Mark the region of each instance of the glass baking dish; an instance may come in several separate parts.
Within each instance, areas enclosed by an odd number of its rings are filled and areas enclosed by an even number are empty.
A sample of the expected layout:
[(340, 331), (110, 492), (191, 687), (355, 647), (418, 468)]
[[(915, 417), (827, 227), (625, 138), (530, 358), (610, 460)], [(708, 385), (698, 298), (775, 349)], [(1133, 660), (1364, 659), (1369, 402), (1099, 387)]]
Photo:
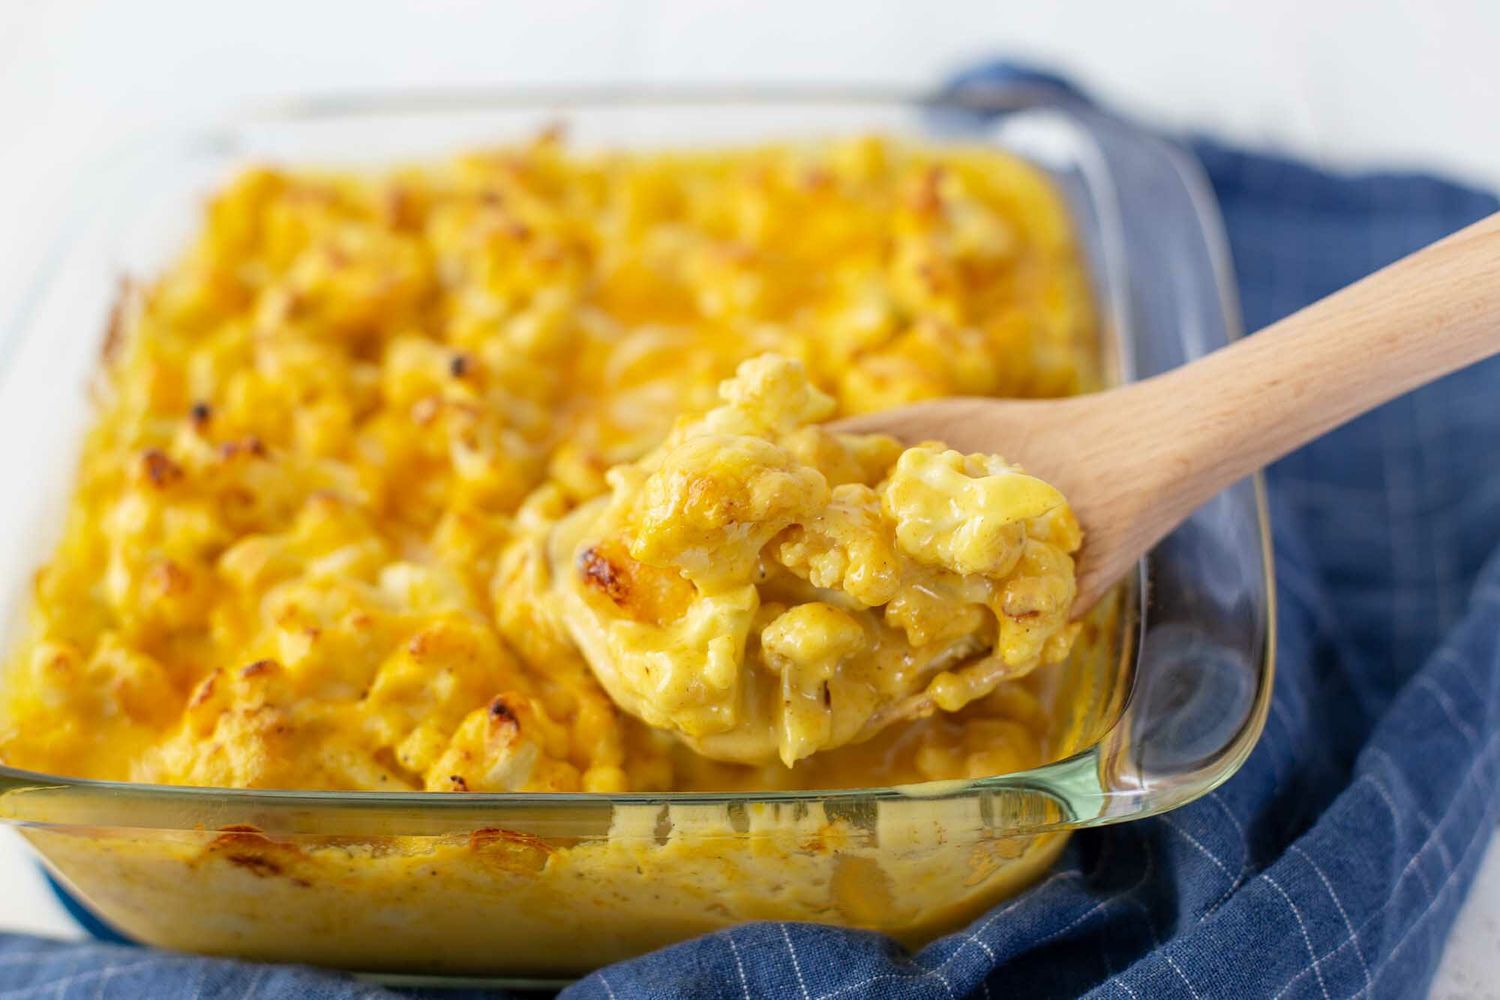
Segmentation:
[[(1244, 481), (1214, 500), (1158, 547), (1090, 625), (1099, 642), (1034, 683), (1053, 717), (1053, 762), (1017, 774), (900, 787), (740, 794), (465, 794), (260, 791), (135, 785), (52, 776), (0, 767), (0, 820), (18, 825), (55, 875), (104, 921), (141, 943), (198, 952), (320, 964), (389, 976), (455, 976), (512, 982), (552, 982), (732, 923), (758, 919), (814, 920), (882, 931), (911, 947), (958, 928), (1047, 869), (1070, 831), (1162, 813), (1208, 792), (1238, 769), (1263, 727), (1272, 681), (1273, 588), (1265, 505), (1258, 481)], [(96, 186), (83, 194), (32, 295), (0, 334), (0, 467), (24, 471), (0, 484), (0, 598), (13, 624), (27, 600), (31, 572), (52, 547), (89, 411), (87, 389), (119, 278), (153, 273), (187, 238), (199, 199), (249, 161), (352, 166), (427, 157), (528, 135), (561, 120), (575, 146), (693, 146), (875, 132), (920, 139), (993, 143), (1039, 164), (1065, 192), (1090, 274), (1100, 326), (1101, 367), (1111, 381), (1148, 377), (1218, 347), (1237, 332), (1230, 271), (1213, 201), (1190, 159), (1113, 118), (1042, 91), (999, 88), (941, 100), (842, 92), (434, 95), (327, 100), (249, 116), (213, 131), (156, 142), (118, 159)]]

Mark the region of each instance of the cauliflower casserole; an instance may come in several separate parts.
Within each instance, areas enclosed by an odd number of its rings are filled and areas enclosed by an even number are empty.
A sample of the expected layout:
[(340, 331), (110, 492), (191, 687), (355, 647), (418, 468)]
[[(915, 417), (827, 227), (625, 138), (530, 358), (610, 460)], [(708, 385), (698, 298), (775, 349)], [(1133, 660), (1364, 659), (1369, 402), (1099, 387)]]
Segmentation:
[(8, 668), (0, 751), (5, 763), (38, 771), (133, 782), (283, 789), (598, 792), (849, 787), (980, 776), (1032, 766), (1047, 758), (1049, 738), (1029, 672), (1066, 658), (1079, 626), (1068, 624), (1079, 527), (1057, 491), (996, 458), (825, 430), (834, 417), (947, 395), (1056, 396), (1093, 387), (1095, 347), (1083, 276), (1060, 197), (1038, 170), (993, 149), (911, 147), (874, 138), (713, 152), (571, 153), (550, 133), (527, 145), (375, 174), (251, 169), (213, 199), (197, 242), (163, 275), (124, 292), (105, 345), (96, 406), (63, 530)]

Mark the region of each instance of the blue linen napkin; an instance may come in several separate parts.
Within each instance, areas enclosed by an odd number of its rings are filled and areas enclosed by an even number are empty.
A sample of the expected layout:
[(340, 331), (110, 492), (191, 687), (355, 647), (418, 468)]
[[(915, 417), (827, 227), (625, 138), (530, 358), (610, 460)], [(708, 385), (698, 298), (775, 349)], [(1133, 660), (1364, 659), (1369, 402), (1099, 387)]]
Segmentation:
[[(1265, 735), (1242, 771), (1216, 792), (1167, 816), (1077, 835), (1056, 869), (1035, 888), (913, 956), (879, 935), (804, 924), (755, 924), (720, 932), (601, 970), (564, 991), (575, 998), (788, 996), (808, 1000), (885, 996), (918, 998), (1001, 997), (1410, 997), (1424, 994), (1454, 918), (1500, 814), (1500, 358), (1391, 403), (1276, 464), (1268, 473), (1280, 600), (1278, 682)], [(1430, 177), (1406, 174), (1336, 176), (1287, 160), (1199, 140), (1192, 143), (1218, 194), (1235, 260), (1246, 329), (1260, 327), (1498, 208), (1495, 196)], [(322, 972), (152, 953), (105, 943), (69, 944), (0, 935), (0, 997), (234, 997), (390, 998), (409, 995)], [(966, 74), (959, 83), (1017, 80), (1066, 89), (1061, 81), (1001, 64)]]

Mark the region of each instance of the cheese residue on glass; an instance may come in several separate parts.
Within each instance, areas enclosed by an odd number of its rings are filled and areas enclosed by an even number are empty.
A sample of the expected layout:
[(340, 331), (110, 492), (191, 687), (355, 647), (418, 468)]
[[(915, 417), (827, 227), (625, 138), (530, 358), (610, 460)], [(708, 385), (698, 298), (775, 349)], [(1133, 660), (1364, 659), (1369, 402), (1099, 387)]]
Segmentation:
[[(249, 170), (210, 202), (201, 236), (172, 268), (124, 295), (107, 339), (96, 407), (58, 547), (37, 577), (30, 616), (7, 665), (0, 756), (11, 766), (100, 779), (254, 788), (598, 792), (868, 786), (999, 773), (1039, 763), (1048, 739), (1038, 695), (1021, 674), (1066, 655), (1076, 525), (1054, 490), (995, 459), (821, 431), (819, 420), (947, 395), (1061, 396), (1095, 386), (1089, 298), (1061, 199), (1041, 172), (994, 149), (909, 147), (875, 138), (718, 151), (573, 154), (551, 133), (529, 144), (380, 173)], [(751, 503), (751, 515), (732, 528), (675, 491), (697, 480)], [(866, 735), (884, 705), (921, 694), (941, 711)], [(549, 548), (560, 522), (592, 530), (561, 567)], [(580, 652), (577, 636), (611, 645), (602, 685)], [(701, 638), (706, 654), (673, 656)]]

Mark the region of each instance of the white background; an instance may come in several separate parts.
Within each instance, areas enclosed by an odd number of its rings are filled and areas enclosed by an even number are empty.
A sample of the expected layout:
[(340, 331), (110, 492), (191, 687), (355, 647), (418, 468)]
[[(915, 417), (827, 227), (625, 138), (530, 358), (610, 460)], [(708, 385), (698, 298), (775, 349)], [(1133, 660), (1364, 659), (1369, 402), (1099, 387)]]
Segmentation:
[[(1330, 166), (1371, 165), (1436, 168), (1491, 187), (1500, 185), (1500, 6), (1491, 2), (1256, 0), (1252, 2), (941, 2), (937, 0), (761, 0), (726, 3), (656, 0), (627, 5), (556, 0), (520, 3), (269, 0), (231, 4), (199, 0), (114, 2), (0, 0), (0, 324), (10, 313), (83, 177), (122, 146), (160, 129), (206, 122), (259, 102), (312, 93), (534, 83), (818, 81), (931, 86), (956, 66), (1002, 51), (1061, 69), (1112, 103), (1156, 122), (1280, 148)], [(1434, 990), (1434, 997), (1500, 997), (1500, 863), (1494, 855), (1459, 923)], [(72, 933), (13, 838), (0, 840), (0, 926)]]

